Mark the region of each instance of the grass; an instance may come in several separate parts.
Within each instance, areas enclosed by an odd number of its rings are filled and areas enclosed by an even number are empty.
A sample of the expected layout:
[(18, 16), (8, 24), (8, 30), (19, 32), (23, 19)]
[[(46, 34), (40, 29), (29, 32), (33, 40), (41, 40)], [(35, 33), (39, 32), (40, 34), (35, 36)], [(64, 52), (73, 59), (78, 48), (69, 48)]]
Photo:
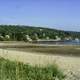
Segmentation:
[(12, 61), (6, 60), (8, 59), (0, 58), (0, 80), (58, 80), (56, 79), (61, 80), (63, 80), (65, 76), (64, 75), (62, 71), (60, 70), (59, 69), (57, 65), (56, 64), (52, 65), (49, 65), (45, 67), (33, 66), (32, 66), (28, 64), (24, 64), (20, 62)]

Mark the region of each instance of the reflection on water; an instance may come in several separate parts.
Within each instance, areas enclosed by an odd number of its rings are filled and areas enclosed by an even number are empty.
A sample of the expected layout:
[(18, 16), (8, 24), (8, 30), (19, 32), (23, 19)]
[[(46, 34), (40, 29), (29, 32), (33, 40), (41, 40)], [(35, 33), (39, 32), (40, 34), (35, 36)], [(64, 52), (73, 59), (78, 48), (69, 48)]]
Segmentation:
[(80, 45), (80, 41), (78, 40), (73, 40), (69, 41), (66, 41), (68, 42), (64, 41), (64, 44), (69, 44), (76, 45)]
[(69, 41), (66, 40), (64, 41), (46, 41), (36, 42), (39, 44), (48, 44), (52, 45), (54, 44), (67, 45), (80, 45), (80, 40), (67, 40)]

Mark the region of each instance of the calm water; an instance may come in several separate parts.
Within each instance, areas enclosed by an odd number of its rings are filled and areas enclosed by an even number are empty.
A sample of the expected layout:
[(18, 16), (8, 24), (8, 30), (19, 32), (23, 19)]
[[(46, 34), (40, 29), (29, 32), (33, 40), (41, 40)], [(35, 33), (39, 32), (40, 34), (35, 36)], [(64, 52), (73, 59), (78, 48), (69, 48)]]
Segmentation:
[(80, 39), (79, 41), (75, 40), (70, 40), (72, 41), (66, 41), (59, 43), (61, 44), (72, 45), (80, 45)]
[(48, 44), (53, 45), (54, 44), (67, 45), (80, 45), (80, 40), (76, 41), (78, 40), (70, 40), (68, 41), (57, 41), (59, 42), (50, 41), (42, 42), (38, 42), (38, 44)]

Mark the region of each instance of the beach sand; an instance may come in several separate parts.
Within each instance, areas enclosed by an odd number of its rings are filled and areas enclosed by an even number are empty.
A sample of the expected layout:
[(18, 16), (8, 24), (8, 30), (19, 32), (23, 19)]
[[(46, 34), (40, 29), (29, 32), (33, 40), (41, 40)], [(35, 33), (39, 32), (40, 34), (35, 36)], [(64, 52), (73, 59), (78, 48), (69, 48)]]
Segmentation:
[(64, 74), (68, 75), (67, 76), (65, 80), (80, 80), (80, 57), (71, 56), (67, 56), (63, 55), (65, 56), (60, 55), (56, 55), (52, 54), (54, 55), (48, 54), (48, 55), (43, 53), (39, 54), (41, 53), (33, 52), (26, 52), (13, 50), (1, 49), (0, 50), (0, 57), (2, 57), (6, 59), (9, 59), (11, 61), (16, 61), (23, 62), (25, 65), (27, 63), (33, 66), (37, 65), (38, 66), (42, 66), (43, 67), (50, 64), (52, 65), (53, 64), (57, 64), (58, 65), (60, 69), (64, 71)]
[(14, 60), (19, 61), (24, 63), (28, 63), (32, 65), (40, 65), (44, 66), (50, 64), (54, 64), (55, 63), (60, 66), (60, 68), (72, 70), (76, 70), (80, 71), (80, 57), (76, 57), (72, 56), (71, 58), (71, 56), (67, 56), (53, 55), (49, 54), (51, 55), (47, 55), (43, 53), (44, 54), (40, 54), (35, 52), (36, 53), (30, 52), (25, 52), (12, 50), (0, 49), (0, 56), (6, 59), (8, 59), (12, 61), (16, 61)]

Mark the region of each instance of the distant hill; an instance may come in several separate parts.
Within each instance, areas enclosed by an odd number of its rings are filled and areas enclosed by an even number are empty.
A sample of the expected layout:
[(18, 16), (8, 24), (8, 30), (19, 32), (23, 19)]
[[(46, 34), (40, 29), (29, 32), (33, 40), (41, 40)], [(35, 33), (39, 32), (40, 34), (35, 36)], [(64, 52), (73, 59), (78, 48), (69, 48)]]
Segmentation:
[(57, 36), (63, 40), (66, 38), (70, 38), (71, 36), (72, 39), (79, 38), (80, 40), (80, 32), (68, 31), (59, 30), (55, 29), (46, 28), (31, 26), (26, 26), (22, 25), (24, 26), (18, 25), (0, 25), (0, 39), (1, 41), (8, 40), (18, 40), (19, 41), (24, 40), (25, 42), (26, 38), (26, 34), (28, 38), (29, 36), (32, 40), (36, 40), (37, 38), (40, 39), (56, 39), (56, 35)]

